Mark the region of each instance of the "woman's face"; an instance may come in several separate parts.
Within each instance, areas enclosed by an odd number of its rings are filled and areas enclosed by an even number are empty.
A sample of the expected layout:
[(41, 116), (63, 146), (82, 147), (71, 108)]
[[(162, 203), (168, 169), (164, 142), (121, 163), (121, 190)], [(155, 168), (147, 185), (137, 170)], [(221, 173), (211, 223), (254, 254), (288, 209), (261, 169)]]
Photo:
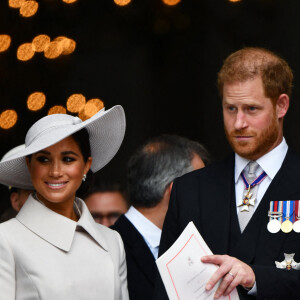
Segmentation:
[(92, 161), (91, 156), (86, 163), (84, 160), (80, 148), (73, 138), (70, 136), (59, 142), (32, 155), (31, 159), (26, 158), (33, 185), (37, 193), (38, 198), (48, 206), (52, 204), (73, 204), (75, 198), (75, 194), (82, 182), (83, 175), (87, 173), (90, 168)]

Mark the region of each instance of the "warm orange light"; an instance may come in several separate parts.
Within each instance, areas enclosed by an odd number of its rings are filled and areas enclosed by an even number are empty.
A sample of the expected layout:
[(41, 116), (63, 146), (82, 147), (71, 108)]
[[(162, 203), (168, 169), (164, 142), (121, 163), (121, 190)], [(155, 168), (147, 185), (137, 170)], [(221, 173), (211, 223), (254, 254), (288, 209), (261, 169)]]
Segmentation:
[(131, 1), (132, 0), (114, 0), (115, 4), (119, 5), (120, 6), (124, 6), (128, 5)]
[(76, 42), (73, 40), (69, 38), (62, 36), (56, 37), (54, 41), (58, 41), (61, 45), (62, 49), (62, 53), (60, 54), (66, 55), (70, 54), (75, 51), (76, 46)]
[(171, 6), (177, 5), (180, 1), (181, 3), (181, 0), (162, 0), (164, 4)]
[(3, 34), (1, 34), (0, 37), (0, 52), (4, 52), (5, 51), (9, 48), (11, 43), (11, 39), (9, 35)]
[(0, 127), (4, 129), (8, 129), (12, 127), (16, 124), (18, 117), (16, 111), (12, 110), (7, 110), (3, 112), (2, 112), (0, 116)]
[(54, 59), (60, 56), (63, 50), (61, 43), (57, 41), (53, 41), (49, 43), (44, 52), (44, 56), (49, 59)]
[(78, 0), (61, 0), (64, 2), (68, 4), (71, 4), (77, 1)]
[(84, 107), (86, 103), (86, 98), (81, 94), (74, 94), (70, 96), (67, 101), (67, 110), (73, 113), (77, 113), (81, 111)]
[(49, 109), (48, 114), (48, 115), (55, 114), (66, 114), (67, 111), (66, 111), (65, 107), (58, 105), (57, 106), (53, 106), (53, 107)]
[(50, 37), (48, 35), (42, 34), (37, 36), (32, 40), (32, 42), (33, 50), (37, 52), (42, 52), (49, 46), (50, 42)]
[(34, 15), (37, 12), (38, 8), (38, 2), (37, 2), (33, 0), (28, 0), (30, 1), (26, 1), (22, 2), (20, 9), (20, 12), (21, 16), (26, 17), (30, 17)]
[(240, 2), (242, 0), (229, 0), (229, 2)]
[[(86, 115), (90, 115), (92, 116), (93, 115), (99, 111), (103, 108), (104, 108), (104, 102), (97, 98), (93, 98), (95, 99), (91, 99), (88, 101), (87, 102), (84, 108), (85, 112)], [(96, 108), (96, 112), (94, 114), (91, 115), (89, 111), (93, 112)]]
[(84, 110), (82, 110), (82, 111), (78, 113), (78, 117), (83, 121), (87, 120), (88, 118), (89, 120), (89, 117), (85, 115)]
[(20, 8), (23, 2), (27, 1), (25, 0), (9, 0), (9, 7), (14, 8)]
[(44, 93), (40, 92), (35, 92), (30, 95), (29, 96), (27, 100), (27, 106), (29, 110), (35, 111), (39, 110), (44, 107), (46, 101), (46, 97)]
[(34, 55), (35, 52), (34, 51), (31, 43), (24, 43), (18, 47), (17, 54), (17, 58), (22, 61), (27, 61), (31, 59)]

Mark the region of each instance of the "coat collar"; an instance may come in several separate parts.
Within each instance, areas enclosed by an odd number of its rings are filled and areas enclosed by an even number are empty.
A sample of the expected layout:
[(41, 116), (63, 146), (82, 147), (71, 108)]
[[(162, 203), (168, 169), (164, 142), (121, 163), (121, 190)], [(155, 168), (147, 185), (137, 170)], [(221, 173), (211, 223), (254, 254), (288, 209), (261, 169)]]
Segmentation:
[(84, 229), (103, 249), (107, 251), (107, 245), (96, 224), (83, 201), (77, 197), (75, 200), (81, 212), (81, 216), (78, 222), (76, 222), (57, 213), (51, 210), (36, 200), (30, 195), (28, 199), (16, 217), (17, 220), (34, 233), (51, 244), (67, 252), (71, 249), (72, 244), (76, 229), (80, 227)]

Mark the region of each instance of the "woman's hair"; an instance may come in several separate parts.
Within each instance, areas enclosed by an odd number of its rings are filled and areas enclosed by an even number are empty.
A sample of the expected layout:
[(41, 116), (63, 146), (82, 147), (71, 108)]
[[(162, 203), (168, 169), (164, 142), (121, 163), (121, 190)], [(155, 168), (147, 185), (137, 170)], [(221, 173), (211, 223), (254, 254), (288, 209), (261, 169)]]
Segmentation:
[[(78, 146), (85, 162), (87, 162), (88, 158), (91, 157), (91, 151), (88, 131), (84, 128), (70, 136), (74, 139)], [(87, 174), (86, 180), (82, 182), (81, 186), (79, 188), (76, 192), (76, 196), (82, 198), (83, 198), (86, 193), (88, 192), (89, 188), (89, 187), (93, 185), (94, 179), (93, 173), (90, 169)]]

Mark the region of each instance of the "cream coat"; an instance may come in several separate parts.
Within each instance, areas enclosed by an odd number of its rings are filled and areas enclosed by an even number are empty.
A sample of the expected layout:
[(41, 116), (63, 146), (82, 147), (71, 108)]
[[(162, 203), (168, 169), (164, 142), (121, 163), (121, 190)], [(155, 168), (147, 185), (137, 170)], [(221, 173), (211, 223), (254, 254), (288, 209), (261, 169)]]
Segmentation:
[(35, 300), (39, 299), (46, 300), (120, 300), (128, 300), (125, 254), (122, 241), (118, 233), (103, 226), (95, 223), (87, 208), (82, 200), (76, 199), (82, 215), (77, 223), (52, 211), (30, 196), (16, 218), (4, 223), (0, 224), (0, 300)]

